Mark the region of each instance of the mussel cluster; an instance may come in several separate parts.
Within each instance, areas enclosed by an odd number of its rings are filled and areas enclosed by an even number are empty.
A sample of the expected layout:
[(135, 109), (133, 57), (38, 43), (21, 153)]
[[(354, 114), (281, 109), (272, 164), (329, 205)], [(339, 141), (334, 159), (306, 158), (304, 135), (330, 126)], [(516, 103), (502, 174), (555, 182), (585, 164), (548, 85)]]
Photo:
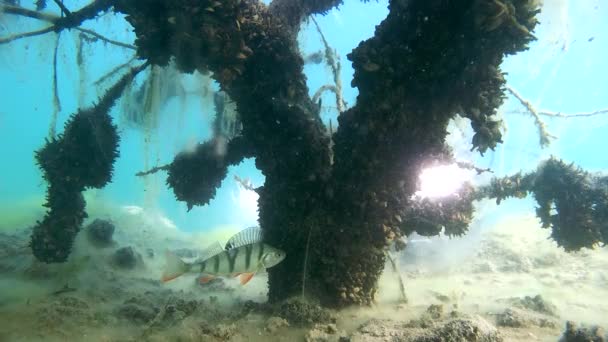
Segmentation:
[(49, 183), (45, 205), (48, 209), (46, 216), (34, 226), (30, 244), (34, 255), (38, 260), (46, 262), (64, 262), (69, 255), (74, 239), (87, 215), (85, 211), (85, 201), (81, 193), (87, 188), (101, 188), (111, 180), (114, 160), (118, 157), (118, 147), (119, 137), (108, 113), (89, 108), (77, 113), (68, 120), (63, 135), (49, 139), (44, 147), (36, 152), (37, 163), (44, 173), (44, 178)]
[(567, 251), (574, 251), (586, 247), (590, 248), (608, 242), (608, 176), (594, 176), (571, 164), (551, 158), (540, 166), (533, 177), (530, 191), (538, 203), (537, 214), (541, 221), (544, 228), (552, 228), (552, 238)]
[(465, 184), (457, 193), (438, 199), (431, 199), (425, 198), (412, 201), (410, 206), (407, 211), (403, 214), (403, 220), (400, 226), (403, 235), (407, 236), (413, 232), (423, 236), (434, 236), (438, 235), (442, 232), (448, 236), (462, 236), (468, 231), (469, 225), (472, 220), (473, 212), (474, 191), (471, 185)]
[(125, 0), (115, 3), (115, 10), (127, 14), (126, 19), (134, 28), (139, 58), (145, 59), (155, 65), (165, 66), (173, 58), (180, 72), (190, 73), (196, 70), (204, 73), (213, 70), (217, 78), (224, 87), (243, 72), (244, 64), (252, 52), (242, 38), (241, 25), (246, 26), (250, 21), (262, 18), (247, 17), (246, 13), (235, 15), (246, 11), (245, 1), (235, 0), (224, 1), (212, 0), (176, 0), (130, 1)]
[(131, 69), (114, 86), (109, 89), (96, 106), (78, 111), (66, 122), (63, 134), (46, 140), (46, 144), (35, 153), (36, 160), (48, 185), (45, 207), (49, 208), (45, 217), (34, 226), (30, 243), (34, 255), (38, 260), (49, 263), (67, 261), (74, 239), (87, 215), (85, 211), (85, 201), (81, 192), (88, 188), (102, 188), (111, 180), (114, 163), (118, 156), (119, 135), (109, 113), (111, 108), (129, 82), (142, 70), (147, 67), (147, 63)]
[(242, 136), (231, 139), (227, 144), (221, 137), (197, 145), (193, 152), (187, 151), (178, 154), (170, 165), (168, 171), (167, 184), (172, 188), (177, 199), (186, 202), (189, 211), (195, 205), (204, 205), (214, 198), (217, 189), (226, 176), (229, 166), (238, 164), (245, 158), (253, 156), (250, 146)]
[(481, 198), (485, 197), (496, 198), (498, 203), (505, 198), (512, 197), (522, 198), (529, 194), (533, 195), (538, 204), (536, 213), (541, 221), (543, 227), (552, 229), (551, 237), (567, 251), (575, 251), (585, 247), (590, 248), (608, 242), (608, 176), (593, 175), (571, 164), (567, 164), (561, 160), (550, 158), (539, 166), (536, 171), (525, 175), (518, 174), (513, 176), (494, 180), (487, 186), (477, 190), (477, 197)]

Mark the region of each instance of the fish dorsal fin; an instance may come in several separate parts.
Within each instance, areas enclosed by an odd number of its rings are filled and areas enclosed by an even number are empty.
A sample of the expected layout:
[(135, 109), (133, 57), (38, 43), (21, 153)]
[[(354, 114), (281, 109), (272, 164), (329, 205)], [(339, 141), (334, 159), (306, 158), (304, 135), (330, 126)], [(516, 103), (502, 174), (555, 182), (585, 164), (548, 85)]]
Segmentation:
[(256, 243), (262, 241), (262, 230), (258, 227), (250, 227), (243, 230), (231, 237), (225, 245), (225, 249), (228, 250), (250, 244)]
[(221, 244), (217, 241), (216, 241), (203, 250), (203, 251), (200, 255), (200, 260), (206, 260), (224, 251)]

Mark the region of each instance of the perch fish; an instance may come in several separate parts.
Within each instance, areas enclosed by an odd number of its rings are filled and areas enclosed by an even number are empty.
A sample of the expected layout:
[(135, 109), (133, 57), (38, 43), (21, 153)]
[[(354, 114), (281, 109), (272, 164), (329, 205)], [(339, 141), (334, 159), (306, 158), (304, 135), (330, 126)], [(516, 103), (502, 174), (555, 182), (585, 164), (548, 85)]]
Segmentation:
[(281, 262), (286, 256), (285, 252), (262, 242), (262, 235), (259, 227), (251, 227), (240, 232), (229, 239), (224, 248), (217, 242), (206, 250), (203, 258), (193, 262), (186, 262), (170, 251), (166, 251), (166, 267), (161, 278), (161, 282), (167, 282), (189, 272), (201, 274), (200, 283), (206, 283), (218, 276), (240, 276), (240, 281), (244, 286), (257, 272), (271, 267)]

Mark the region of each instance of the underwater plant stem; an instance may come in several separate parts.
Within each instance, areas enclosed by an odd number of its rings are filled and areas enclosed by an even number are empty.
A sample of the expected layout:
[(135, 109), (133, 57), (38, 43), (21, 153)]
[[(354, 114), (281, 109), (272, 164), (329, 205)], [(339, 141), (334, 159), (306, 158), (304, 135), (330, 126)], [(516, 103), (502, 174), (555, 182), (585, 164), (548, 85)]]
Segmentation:
[(101, 98), (101, 100), (96, 107), (100, 107), (105, 108), (110, 107), (114, 103), (117, 98), (119, 98), (123, 91), (126, 87), (135, 77), (138, 74), (149, 66), (150, 62), (146, 61), (146, 62), (136, 67), (131, 68), (116, 84), (107, 91), (105, 96)]
[(160, 309), (156, 316), (150, 321), (148, 323), (145, 327), (142, 333), (142, 337), (144, 337), (152, 327), (160, 323), (165, 317), (168, 305), (172, 301), (173, 297), (169, 297), (166, 302)]
[(341, 113), (345, 110), (346, 104), (343, 98), (342, 93), (342, 84), (340, 74), (341, 66), (339, 60), (336, 60), (336, 55), (334, 51), (330, 46), (325, 37), (319, 25), (315, 19), (312, 16), (311, 19), (315, 25), (318, 32), (321, 38), (325, 48), (325, 55), (328, 64), (331, 68), (334, 79), (335, 87), (333, 90), (336, 96), (336, 105), (339, 113)]
[(302, 291), (301, 296), (303, 300), (305, 297), (305, 291), (306, 279), (308, 260), (309, 250), (312, 232), (313, 227), (312, 224), (309, 228), (304, 257), (303, 271), (302, 274)]
[[(19, 6), (3, 5), (1, 8), (4, 13), (19, 15), (52, 23), (54, 24), (59, 18), (59, 17), (27, 9)], [(129, 49), (136, 50), (136, 47), (130, 44), (125, 43), (113, 40), (103, 36), (91, 30), (78, 27), (75, 27), (75, 29), (93, 36), (107, 43)], [(57, 26), (52, 26), (41, 30), (19, 34), (0, 39), (0, 44), (8, 43), (17, 39), (24, 38), (47, 33), (56, 30)]]
[(61, 33), (62, 32), (58, 32), (57, 35), (53, 58), (53, 80), (52, 84), (53, 88), (53, 111), (50, 124), (49, 131), (49, 138), (51, 139), (56, 136), (56, 129), (58, 113), (61, 111), (61, 105), (58, 93), (57, 70), (57, 65), (58, 49)]
[(476, 166), (471, 163), (465, 162), (456, 162), (456, 163), (458, 167), (471, 170), (475, 170), (477, 174), (478, 175), (479, 175), (485, 172), (493, 173), (493, 171), (489, 168), (481, 168)]
[(539, 113), (535, 107), (529, 101), (524, 98), (512, 87), (507, 85), (505, 89), (515, 97), (528, 111), (535, 119), (535, 123), (538, 128), (540, 137), (540, 146), (545, 147), (549, 145), (551, 138), (556, 138), (547, 131), (546, 125), (541, 119)]
[(61, 0), (54, 0), (54, 1), (65, 15), (67, 16), (71, 15), (71, 11), (68, 10), (66, 6), (65, 6)]
[(137, 59), (137, 56), (134, 56), (126, 62), (122, 64), (119, 65), (111, 70), (96, 81), (94, 83), (95, 85), (99, 85), (107, 79), (111, 77), (116, 73), (130, 64), (135, 60)]
[(237, 175), (235, 175), (234, 178), (244, 189), (251, 191), (257, 192), (255, 188), (251, 185), (251, 183), (241, 178)]
[(51, 26), (46, 28), (34, 31), (17, 34), (9, 36), (4, 38), (0, 38), (0, 44), (5, 44), (23, 38), (31, 37), (44, 34), (55, 31), (55, 26)]
[(3, 4), (0, 8), (2, 12), (8, 14), (19, 15), (35, 19), (43, 20), (49, 22), (54, 22), (57, 18), (57, 16), (48, 14), (41, 12), (27, 9), (20, 6), (9, 5)]
[(587, 117), (600, 115), (604, 114), (608, 114), (608, 108), (604, 109), (602, 109), (589, 112), (582, 112), (567, 114), (561, 112), (539, 111), (538, 114), (540, 115), (552, 117), (566, 118), (579, 117)]
[(317, 90), (313, 96), (312, 100), (314, 103), (318, 103), (318, 101), (323, 92), (327, 91), (331, 91), (335, 93), (337, 97), (339, 97), (338, 92), (338, 90), (336, 86), (329, 84), (321, 86), (318, 90)]
[(82, 28), (75, 28), (78, 30), (93, 36), (105, 42), (118, 46), (129, 49), (136, 50), (137, 48), (133, 45), (113, 40), (105, 37), (91, 30)]
[(55, 30), (60, 31), (58, 30), (68, 29), (80, 26), (84, 21), (95, 18), (98, 14), (98, 13), (109, 9), (113, 5), (114, 1), (112, 0), (95, 0), (86, 6), (82, 8), (75, 12), (72, 12), (69, 16), (57, 18), (54, 23), (55, 25)]
[(395, 261), (389, 251), (386, 251), (385, 253), (389, 262), (394, 273), (395, 274), (399, 284), (400, 296), (400, 301), (403, 303), (408, 303), (408, 301), (405, 290), (403, 279), (400, 272), (399, 271)]
[(172, 164), (165, 164), (167, 165), (158, 166), (151, 169), (147, 171), (144, 171), (136, 173), (136, 176), (140, 177), (156, 173), (157, 172), (162, 170), (163, 171), (167, 171), (170, 169), (171, 165)]

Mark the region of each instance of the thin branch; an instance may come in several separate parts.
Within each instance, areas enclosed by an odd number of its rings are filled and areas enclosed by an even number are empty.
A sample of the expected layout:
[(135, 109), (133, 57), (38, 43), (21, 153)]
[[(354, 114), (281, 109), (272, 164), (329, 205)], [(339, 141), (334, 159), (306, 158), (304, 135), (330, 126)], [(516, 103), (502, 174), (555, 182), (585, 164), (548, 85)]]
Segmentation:
[(325, 48), (325, 56), (327, 60), (329, 66), (331, 67), (334, 78), (335, 87), (334, 92), (336, 95), (336, 105), (340, 114), (345, 110), (346, 104), (343, 98), (342, 93), (342, 85), (340, 73), (341, 69), (341, 65), (339, 60), (336, 60), (336, 56), (334, 50), (331, 48), (314, 17), (311, 17), (311, 19), (315, 25), (318, 32), (321, 38)]
[(159, 171), (168, 171), (171, 165), (172, 164), (166, 164), (166, 165), (155, 167), (147, 171), (144, 171), (136, 173), (136, 176), (140, 177), (143, 176), (149, 175), (155, 173)]
[(302, 286), (301, 297), (303, 301), (305, 298), (305, 288), (307, 271), (308, 261), (309, 250), (312, 232), (313, 227), (314, 226), (310, 225), (308, 231), (308, 235), (306, 244), (303, 269), (302, 276)]
[(40, 30), (33, 31), (19, 34), (12, 35), (4, 38), (0, 38), (0, 44), (4, 44), (23, 38), (35, 36), (44, 34), (55, 31), (55, 26), (51, 26)]
[(506, 86), (506, 90), (510, 92), (513, 96), (519, 100), (520, 102), (528, 111), (534, 118), (539, 131), (540, 139), (540, 143), (541, 147), (546, 147), (550, 142), (550, 138), (557, 138), (552, 135), (547, 131), (545, 123), (541, 119), (539, 113), (535, 107), (528, 101), (521, 96), (516, 90), (509, 86)]
[(334, 161), (334, 148), (335, 144), (333, 138), (334, 132), (333, 128), (332, 121), (333, 120), (329, 119), (329, 134), (330, 142), (329, 146), (330, 160), (330, 165), (333, 165)]
[(561, 112), (539, 111), (538, 114), (540, 115), (552, 117), (566, 118), (581, 117), (588, 117), (606, 114), (608, 114), (608, 108), (606, 109), (602, 109), (589, 112), (581, 112), (569, 114), (566, 114)]
[(19, 6), (7, 5), (3, 5), (2, 8), (3, 12), (8, 14), (19, 15), (50, 22), (54, 24), (54, 30), (60, 30), (72, 28), (79, 26), (83, 21), (94, 18), (99, 12), (109, 9), (112, 4), (110, 0), (96, 0), (77, 11), (72, 13), (68, 16), (64, 17), (60, 17), (53, 15), (45, 14), (35, 11), (29, 10)]
[(152, 327), (161, 323), (164, 318), (165, 318), (169, 304), (173, 299), (172, 297), (169, 297), (154, 318), (147, 323), (142, 332), (141, 337), (145, 337)]
[(476, 174), (479, 175), (485, 172), (493, 173), (493, 171), (491, 169), (487, 168), (480, 168), (470, 163), (466, 162), (456, 162), (457, 166), (461, 168), (467, 169), (474, 170), (478, 173)]
[[(544, 116), (556, 118), (570, 119), (571, 118), (582, 118), (595, 116), (604, 115), (608, 114), (608, 108), (606, 109), (601, 109), (588, 112), (565, 113), (561, 112), (539, 110), (538, 113), (540, 116)], [(510, 110), (505, 113), (514, 114), (527, 114), (529, 111), (517, 110)]]
[(58, 31), (55, 45), (53, 59), (53, 79), (52, 83), (53, 91), (53, 111), (49, 131), (49, 138), (51, 139), (55, 138), (56, 134), (56, 129), (58, 113), (61, 111), (61, 103), (59, 98), (58, 89), (57, 71), (58, 49), (60, 40), (61, 32)]
[(333, 85), (323, 85), (317, 90), (313, 96), (312, 101), (314, 104), (318, 103), (318, 101), (323, 92), (327, 91), (331, 91), (334, 92), (338, 97), (338, 89)]
[(18, 15), (41, 20), (53, 23), (59, 18), (57, 16), (37, 11), (27, 9), (20, 6), (6, 5), (1, 5), (0, 7), (3, 13), (7, 14)]
[(54, 0), (54, 2), (58, 5), (61, 10), (66, 16), (70, 16), (71, 14), (71, 13), (63, 3), (62, 1), (58, 0)]
[(114, 0), (95, 0), (86, 6), (73, 13), (69, 16), (57, 18), (54, 23), (57, 31), (76, 27), (80, 26), (84, 21), (95, 18), (98, 14), (98, 13), (109, 9), (113, 4)]
[(111, 77), (118, 72), (124, 68), (129, 66), (137, 57), (138, 56), (134, 56), (126, 62), (120, 65), (119, 65), (111, 70), (96, 81), (94, 83), (95, 85), (99, 85), (107, 79)]
[(255, 193), (256, 189), (253, 186), (250, 181), (246, 180), (244, 180), (238, 176), (236, 175), (235, 174), (234, 178), (243, 188), (247, 190), (254, 191)]
[[(110, 0), (97, 0), (75, 12), (69, 14), (71, 15), (64, 17), (60, 17), (41, 13), (23, 8), (19, 6), (5, 5), (2, 6), (2, 11), (8, 14), (19, 15), (49, 22), (53, 25), (44, 29), (35, 31), (18, 34), (4, 38), (0, 38), (0, 44), (4, 44), (22, 38), (44, 34), (53, 31), (59, 32), (64, 29), (75, 28), (81, 25), (83, 21), (94, 18), (100, 12), (109, 9), (112, 4)], [(77, 28), (81, 31), (95, 36), (100, 39), (113, 44), (124, 47), (134, 49), (131, 45), (111, 40), (100, 35), (90, 30)]]
[(95, 37), (101, 40), (111, 44), (126, 48), (128, 49), (137, 50), (137, 48), (133, 45), (113, 40), (105, 37), (91, 30), (78, 27), (76, 29), (82, 32), (86, 33)]
[(398, 281), (399, 286), (400, 300), (402, 303), (407, 304), (408, 302), (403, 279), (401, 273), (400, 273), (395, 260), (389, 251), (385, 250), (385, 254), (390, 263), (392, 269)]
[[(0, 44), (5, 44), (13, 41), (19, 39), (33, 36), (40, 35), (55, 31), (55, 26), (51, 26), (40, 30), (29, 32), (17, 34), (3, 38), (0, 38)], [(133, 45), (121, 42), (107, 38), (91, 30), (77, 27), (75, 29), (87, 34), (91, 35), (99, 39), (108, 43), (133, 50), (138, 49)], [(47, 20), (47, 18), (40, 18), (44, 20)]]

